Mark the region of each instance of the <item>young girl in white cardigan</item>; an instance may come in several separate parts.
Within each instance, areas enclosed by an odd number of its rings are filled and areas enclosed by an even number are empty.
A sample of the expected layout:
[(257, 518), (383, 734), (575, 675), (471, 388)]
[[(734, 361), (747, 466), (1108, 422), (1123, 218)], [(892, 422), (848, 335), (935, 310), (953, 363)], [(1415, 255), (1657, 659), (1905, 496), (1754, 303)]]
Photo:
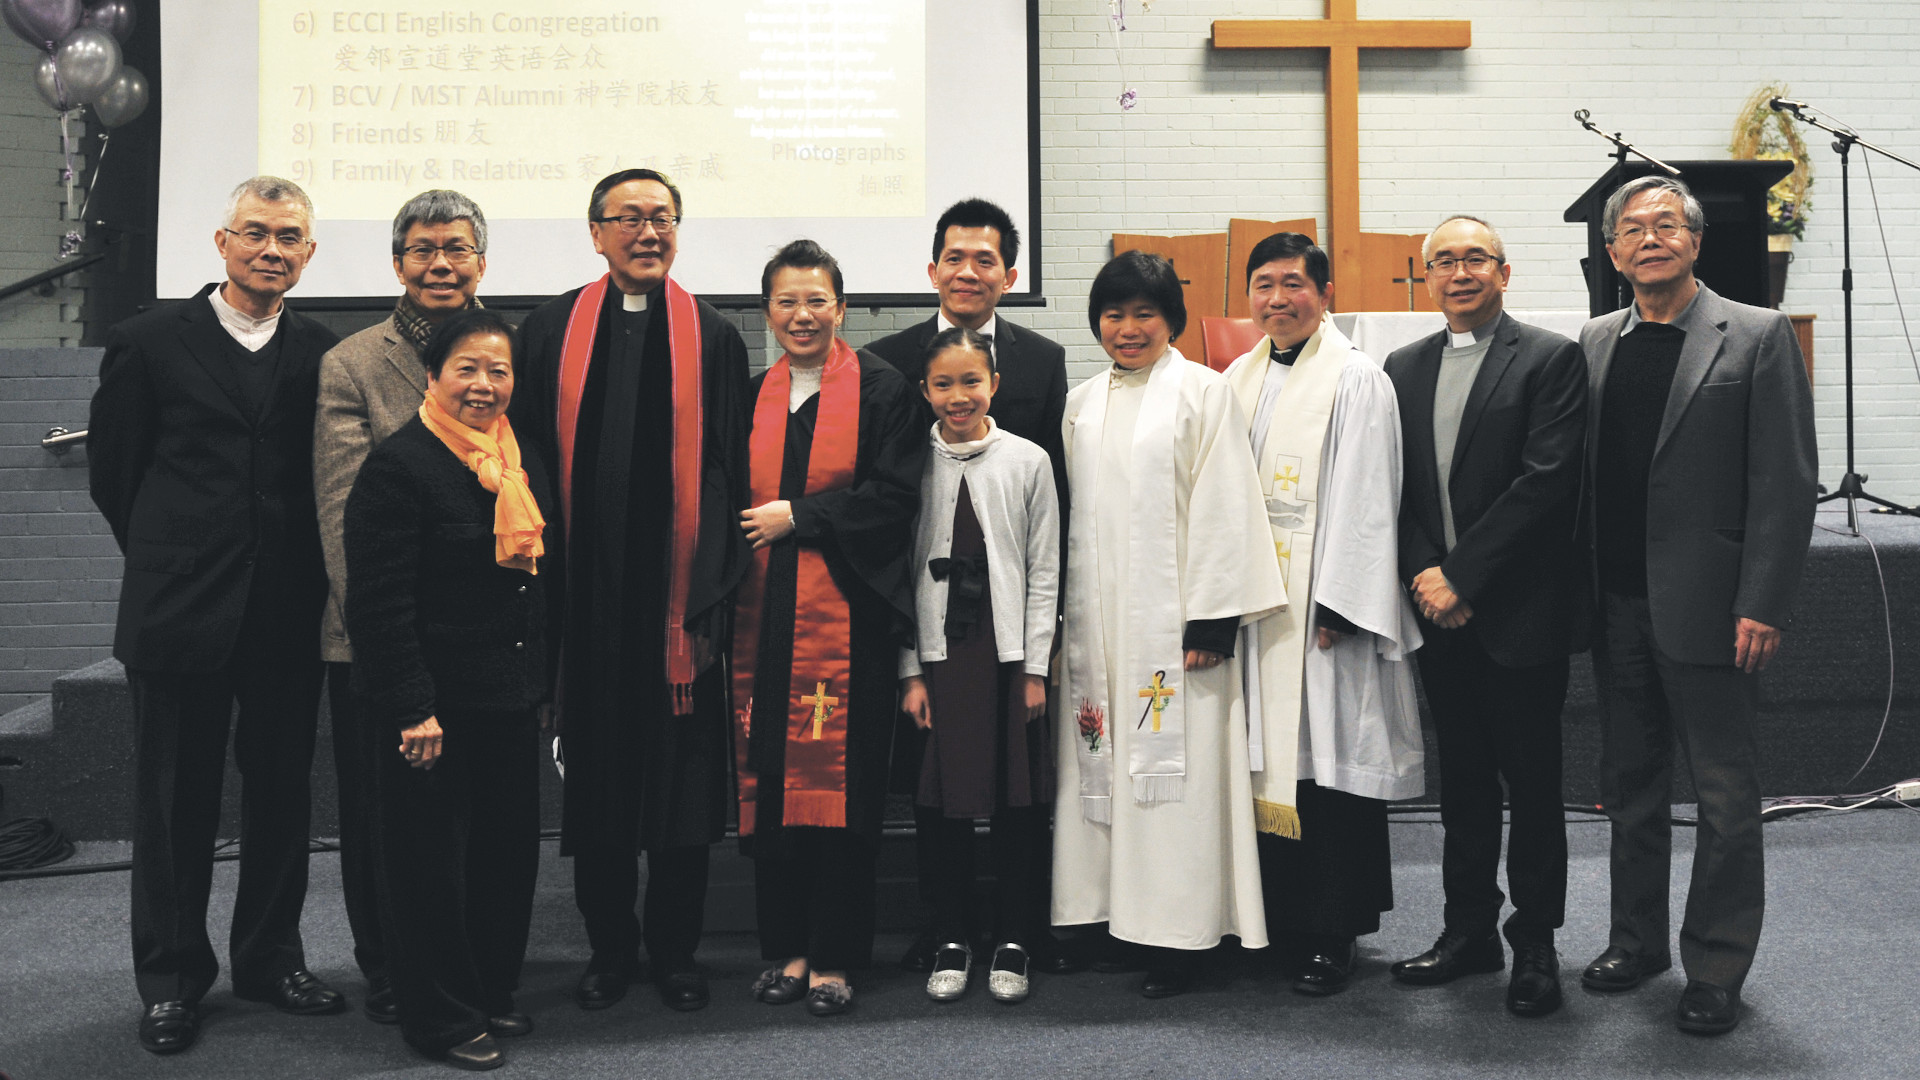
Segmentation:
[(921, 389), (937, 416), (923, 478), (914, 552), (917, 645), (901, 655), (902, 707), (928, 735), (915, 800), (940, 815), (936, 882), (938, 946), (928, 996), (946, 1002), (965, 995), (973, 964), (969, 919), (975, 883), (973, 861), (975, 820), (990, 818), (994, 900), (993, 953), (987, 982), (993, 998), (1013, 1004), (1029, 993), (1027, 944), (1045, 927), (1033, 927), (1046, 853), (1046, 817), (1054, 796), (1053, 742), (1046, 719), (1047, 677), (1055, 627), (1059, 580), (1059, 510), (1050, 460), (1040, 446), (995, 427), (987, 412), (998, 385), (990, 340), (957, 326), (940, 333), (928, 345)]

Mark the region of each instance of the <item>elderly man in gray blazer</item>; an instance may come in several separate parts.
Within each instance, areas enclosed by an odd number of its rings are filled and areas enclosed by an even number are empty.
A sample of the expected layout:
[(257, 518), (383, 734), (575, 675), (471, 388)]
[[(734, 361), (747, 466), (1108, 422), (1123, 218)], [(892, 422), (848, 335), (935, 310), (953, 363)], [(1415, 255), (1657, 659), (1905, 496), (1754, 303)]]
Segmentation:
[(343, 534), (347, 497), (368, 453), (417, 414), (429, 381), (420, 356), (435, 327), (454, 313), (479, 304), (474, 295), (486, 269), (487, 225), (482, 211), (466, 195), (450, 190), (429, 190), (413, 197), (397, 212), (392, 229), (393, 269), (405, 290), (390, 317), (341, 341), (321, 359), (314, 437), (314, 477), (319, 526), (329, 584), (320, 633), (327, 680), (339, 792), (342, 883), (356, 962), (369, 982), (364, 1014), (383, 1024), (397, 1021), (380, 932), (372, 841), (374, 755), (398, 746), (390, 732), (362, 731), (351, 689), (351, 647), (345, 629), (346, 564)]
[(1728, 301), (1693, 277), (1705, 222), (1700, 205), (1680, 181), (1653, 175), (1623, 185), (1603, 209), (1611, 259), (1636, 292), (1632, 306), (1589, 321), (1580, 337), (1590, 370), (1590, 411), (1583, 525), (1592, 542), (1600, 602), (1594, 656), (1603, 719), (1602, 793), (1612, 827), (1610, 944), (1583, 972), (1582, 983), (1594, 990), (1628, 990), (1669, 965), (1671, 747), (1676, 736), (1685, 749), (1699, 801), (1694, 865), (1679, 942), (1687, 983), (1678, 1003), (1677, 1027), (1695, 1034), (1722, 1034), (1738, 1024), (1740, 995), (1763, 922), (1764, 878), (1756, 741), (1757, 676), (1779, 649), (1805, 562), (1814, 511), (1816, 459), (1811, 390), (1795, 336), (1784, 314)]

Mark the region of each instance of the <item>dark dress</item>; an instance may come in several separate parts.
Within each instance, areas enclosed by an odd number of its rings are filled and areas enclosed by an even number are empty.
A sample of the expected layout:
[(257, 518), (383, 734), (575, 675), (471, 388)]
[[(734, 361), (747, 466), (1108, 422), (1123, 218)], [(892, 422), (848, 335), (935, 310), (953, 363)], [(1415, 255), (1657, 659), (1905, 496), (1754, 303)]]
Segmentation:
[[(377, 731), (375, 834), (389, 964), (403, 1036), (411, 1045), (436, 1056), (487, 1031), (487, 1018), (511, 1012), (528, 938), (538, 859), (540, 754), (535, 708), (551, 695), (547, 590), (559, 563), (550, 550), (535, 575), (497, 565), (493, 529), (495, 499), (461, 460), (416, 418), (373, 450), (360, 472), (346, 506), (344, 536), (349, 572), (345, 617), (355, 647), (354, 688), (367, 726)], [(432, 769), (413, 769), (399, 752), (400, 732), (434, 716), (444, 732), (442, 757)], [(523, 446), (523, 464), (543, 518), (556, 512), (539, 459)]]
[[(819, 406), (818, 393), (788, 415), (779, 495), (793, 504), (795, 532), (769, 549), (748, 758), (759, 779), (753, 834), (741, 846), (756, 859), (756, 896), (763, 956), (774, 961), (805, 955), (815, 969), (840, 970), (869, 963), (873, 936), (874, 861), (884, 807), (897, 692), (898, 649), (910, 638), (912, 603), (907, 565), (926, 443), (909, 385), (885, 362), (861, 353), (860, 414), (852, 485), (809, 497), (804, 492)], [(846, 765), (847, 828), (785, 827), (781, 801), (800, 545), (816, 547), (848, 603), (851, 640)], [(754, 378), (748, 400), (757, 399), (763, 375)]]

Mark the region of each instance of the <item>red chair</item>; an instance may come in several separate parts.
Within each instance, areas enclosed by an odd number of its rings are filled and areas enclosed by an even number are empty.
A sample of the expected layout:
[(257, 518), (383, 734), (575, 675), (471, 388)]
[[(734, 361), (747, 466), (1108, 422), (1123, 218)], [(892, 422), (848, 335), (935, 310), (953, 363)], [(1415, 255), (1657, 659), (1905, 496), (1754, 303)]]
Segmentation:
[(1258, 325), (1252, 318), (1202, 317), (1200, 323), (1203, 362), (1215, 371), (1224, 371), (1232, 362), (1252, 349), (1265, 335)]

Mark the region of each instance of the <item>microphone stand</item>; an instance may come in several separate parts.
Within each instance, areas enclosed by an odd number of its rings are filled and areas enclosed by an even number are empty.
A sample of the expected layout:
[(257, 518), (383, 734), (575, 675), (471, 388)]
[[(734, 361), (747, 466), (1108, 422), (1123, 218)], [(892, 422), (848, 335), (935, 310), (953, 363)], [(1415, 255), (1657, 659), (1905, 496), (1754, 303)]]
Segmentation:
[(1584, 128), (1600, 136), (1613, 144), (1616, 148), (1612, 155), (1623, 166), (1629, 153), (1639, 157), (1672, 177), (1681, 177), (1680, 170), (1640, 150), (1622, 138), (1621, 133), (1607, 134), (1590, 120), (1590, 111), (1585, 109), (1575, 110), (1573, 116)]
[(1849, 158), (1852, 147), (1857, 145), (1918, 171), (1920, 165), (1861, 138), (1850, 128), (1832, 125), (1807, 114), (1803, 103), (1776, 98), (1771, 103), (1776, 110), (1788, 112), (1801, 122), (1834, 135), (1833, 149), (1839, 156), (1842, 177), (1843, 249), (1842, 285), (1844, 322), (1846, 471), (1836, 489), (1818, 497), (1817, 504), (1842, 498), (1846, 500), (1849, 530), (1858, 535), (1858, 501), (1864, 500), (1882, 508), (1880, 512), (1920, 516), (1920, 511), (1870, 494), (1865, 489), (1866, 476), (1857, 472), (1855, 456), (1853, 276), (1851, 263)]

